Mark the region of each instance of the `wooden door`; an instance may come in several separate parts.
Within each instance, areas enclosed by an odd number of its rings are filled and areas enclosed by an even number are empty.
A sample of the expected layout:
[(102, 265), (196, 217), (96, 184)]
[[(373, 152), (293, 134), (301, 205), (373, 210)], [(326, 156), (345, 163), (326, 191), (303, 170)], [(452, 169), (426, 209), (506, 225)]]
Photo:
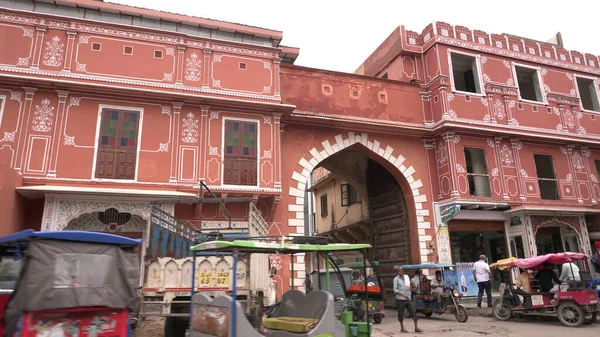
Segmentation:
[(137, 155), (139, 124), (139, 113), (134, 111), (130, 111), (111, 109), (103, 109), (102, 114), (96, 165), (96, 178), (119, 179), (135, 179), (135, 171)]
[(232, 185), (249, 185), (253, 186), (257, 185), (257, 156), (258, 152), (257, 135), (257, 124), (252, 122), (232, 121), (227, 121), (225, 127), (225, 145), (224, 168), (224, 183)]

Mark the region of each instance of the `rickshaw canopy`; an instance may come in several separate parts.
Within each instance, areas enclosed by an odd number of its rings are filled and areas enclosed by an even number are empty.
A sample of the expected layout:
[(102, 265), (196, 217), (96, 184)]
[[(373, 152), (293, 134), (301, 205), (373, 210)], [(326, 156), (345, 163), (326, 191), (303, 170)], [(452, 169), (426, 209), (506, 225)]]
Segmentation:
[(229, 252), (250, 253), (275, 254), (294, 254), (310, 252), (320, 252), (324, 253), (328, 252), (345, 251), (358, 251), (371, 248), (372, 246), (368, 244), (345, 244), (341, 243), (318, 245), (320, 244), (297, 244), (290, 242), (268, 242), (245, 240), (236, 240), (232, 241), (213, 241), (201, 243), (190, 248), (193, 251)]
[(57, 240), (79, 242), (95, 243), (119, 245), (138, 245), (142, 243), (142, 239), (133, 239), (111, 234), (94, 232), (80, 231), (43, 231), (25, 230), (23, 231), (0, 237), (0, 246), (14, 245), (18, 242), (28, 241), (34, 238)]
[[(340, 268), (361, 268), (363, 267), (363, 263), (361, 262), (351, 262), (341, 265), (337, 266)], [(372, 265), (377, 266), (381, 265), (380, 264), (378, 261), (374, 261), (373, 260)]]
[(419, 270), (428, 269), (441, 269), (446, 268), (455, 267), (455, 265), (447, 263), (440, 263), (436, 264), (419, 264), (405, 265), (397, 266), (393, 269), (398, 269), (398, 267), (400, 267), (404, 270), (412, 270), (421, 269)]
[(575, 261), (586, 260), (588, 256), (582, 253), (565, 252), (563, 253), (548, 254), (529, 258), (515, 259), (508, 259), (499, 261), (490, 266), (501, 270), (514, 267), (531, 270), (536, 270), (541, 269), (541, 265), (545, 263), (556, 264), (562, 264)]
[[(5, 309), (4, 320), (7, 335), (12, 336), (23, 312), (86, 307), (103, 307), (136, 310), (140, 303), (138, 287), (140, 263), (137, 248), (142, 241), (110, 234), (72, 231), (56, 232), (36, 232), (31, 230), (0, 237), (0, 247), (15, 247), (15, 258), (23, 258), (23, 266), (13, 294)], [(19, 250), (21, 246), (28, 252), (20, 256)]]

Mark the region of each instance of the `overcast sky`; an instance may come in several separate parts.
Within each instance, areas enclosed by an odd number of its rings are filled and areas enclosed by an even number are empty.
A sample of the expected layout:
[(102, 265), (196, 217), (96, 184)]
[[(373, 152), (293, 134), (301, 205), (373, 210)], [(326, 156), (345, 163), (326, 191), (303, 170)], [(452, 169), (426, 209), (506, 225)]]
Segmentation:
[(513, 0), (493, 1), (455, 0), (451, 1), (435, 0), (424, 1), (392, 0), (372, 0), (368, 1), (348, 0), (307, 0), (301, 1), (261, 0), (104, 0), (112, 2), (244, 24), (283, 31), (283, 45), (300, 47), (300, 55), (296, 62), (297, 65), (352, 73), (388, 35), (400, 24), (410, 30), (421, 32), (426, 25), (434, 21), (441, 21), (474, 29), (480, 29), (490, 33), (507, 33), (544, 41), (549, 40), (560, 30), (566, 48), (600, 55), (597, 27), (600, 4), (598, 0), (541, 1), (537, 0)]

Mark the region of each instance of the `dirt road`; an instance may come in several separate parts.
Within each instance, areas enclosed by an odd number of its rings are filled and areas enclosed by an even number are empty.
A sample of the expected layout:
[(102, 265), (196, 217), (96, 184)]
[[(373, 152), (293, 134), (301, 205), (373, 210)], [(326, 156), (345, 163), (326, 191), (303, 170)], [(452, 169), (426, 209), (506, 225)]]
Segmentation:
[[(419, 334), (412, 333), (404, 334), (399, 333), (399, 326), (395, 319), (395, 312), (389, 312), (382, 324), (375, 326), (373, 337), (410, 336), (463, 337), (520, 337), (533, 336), (556, 337), (574, 336), (581, 337), (596, 337), (600, 335), (600, 322), (590, 326), (583, 326), (579, 328), (569, 328), (565, 327), (556, 319), (548, 319), (539, 320), (532, 318), (514, 318), (513, 320), (506, 322), (497, 321), (492, 318), (475, 316), (469, 318), (468, 323), (457, 323), (453, 316), (447, 315), (420, 319), (420, 328), (426, 332)], [(408, 321), (406, 327), (411, 327), (412, 332), (412, 322)]]

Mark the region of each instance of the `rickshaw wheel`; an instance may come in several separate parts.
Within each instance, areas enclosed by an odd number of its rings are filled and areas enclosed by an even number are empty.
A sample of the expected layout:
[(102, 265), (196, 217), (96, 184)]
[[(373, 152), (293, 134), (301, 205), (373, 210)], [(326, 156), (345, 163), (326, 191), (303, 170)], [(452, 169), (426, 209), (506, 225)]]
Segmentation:
[(583, 324), (586, 325), (590, 325), (596, 322), (597, 318), (597, 313), (595, 312), (592, 313), (586, 316)]
[(502, 299), (499, 299), (494, 302), (493, 309), (493, 314), (495, 318), (501, 321), (508, 321), (512, 316), (512, 311), (510, 307), (506, 305)]
[(382, 315), (378, 314), (374, 315), (373, 316), (373, 320), (375, 324), (381, 324), (383, 318)]
[(455, 312), (455, 316), (458, 322), (463, 323), (467, 322), (468, 318), (469, 318), (468, 313), (468, 312), (464, 306), (460, 305), (459, 304), (456, 308)]
[(575, 303), (569, 302), (564, 302), (559, 305), (557, 311), (559, 319), (563, 325), (570, 327), (578, 327), (582, 325), (585, 320), (585, 316), (583, 311), (581, 307)]

